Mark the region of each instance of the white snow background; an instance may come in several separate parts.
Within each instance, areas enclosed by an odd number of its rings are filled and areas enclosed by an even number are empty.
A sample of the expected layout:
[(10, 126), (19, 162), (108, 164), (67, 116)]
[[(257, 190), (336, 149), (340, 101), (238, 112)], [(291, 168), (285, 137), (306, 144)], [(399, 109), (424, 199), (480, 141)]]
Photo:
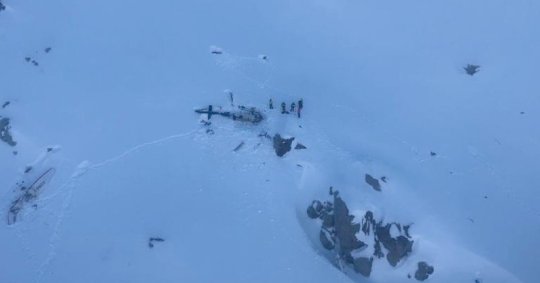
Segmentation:
[[(367, 282), (408, 282), (419, 260), (430, 262), (436, 270), (426, 282), (537, 282), (538, 238), (540, 234), (540, 123), (540, 2), (532, 0), (453, 1), (297, 0), (251, 1), (167, 0), (145, 1), (31, 1), (3, 0), (7, 10), (0, 11), (0, 103), (11, 101), (7, 107), (0, 109), (0, 116), (10, 118), (15, 147), (0, 144), (0, 283), (57, 282), (352, 282), (319, 253), (304, 212), (313, 199), (326, 197), (330, 185), (342, 193), (352, 213), (361, 216), (368, 208), (387, 221), (411, 222), (415, 242), (412, 255), (395, 269), (377, 261)], [(264, 109), (267, 118), (260, 126), (246, 125), (219, 117), (211, 118), (214, 135), (207, 134), (192, 109), (210, 104), (228, 106), (227, 88), (234, 92), (235, 102)], [(25, 207), (18, 222), (9, 226), (5, 221), (10, 204), (16, 197), (16, 183), (31, 177), (23, 172), (28, 165), (38, 170), (56, 167), (55, 177), (43, 189), (33, 207)], [(294, 137), (309, 148), (276, 157), (271, 142), (257, 136), (263, 131)], [(305, 106), (302, 119), (266, 109), (269, 97), (276, 104), (304, 99)], [(363, 180), (365, 173), (389, 178), (381, 192), (374, 192)], [(480, 72), (470, 77), (462, 68), (468, 64), (480, 64)], [(162, 237), (165, 241), (148, 248), (148, 237)], [(232, 150), (244, 140), (245, 145), (236, 152)], [(25, 61), (30, 56), (39, 66)]]

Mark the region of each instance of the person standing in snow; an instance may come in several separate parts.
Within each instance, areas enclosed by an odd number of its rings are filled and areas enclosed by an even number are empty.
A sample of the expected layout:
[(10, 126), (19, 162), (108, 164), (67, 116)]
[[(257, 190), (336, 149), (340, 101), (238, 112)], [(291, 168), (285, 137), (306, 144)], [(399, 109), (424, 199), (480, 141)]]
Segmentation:
[(273, 100), (271, 99), (269, 99), (269, 109), (274, 109), (273, 104)]
[(303, 108), (303, 99), (300, 99), (298, 102), (298, 111), (297, 109), (298, 118), (302, 117), (301, 116), (301, 112)]
[(281, 109), (282, 109), (281, 113), (283, 114), (287, 114), (288, 113), (286, 109), (286, 104), (287, 103), (283, 102), (281, 104)]
[(296, 106), (295, 102), (292, 102), (290, 108), (290, 112), (294, 113), (295, 112), (295, 108)]

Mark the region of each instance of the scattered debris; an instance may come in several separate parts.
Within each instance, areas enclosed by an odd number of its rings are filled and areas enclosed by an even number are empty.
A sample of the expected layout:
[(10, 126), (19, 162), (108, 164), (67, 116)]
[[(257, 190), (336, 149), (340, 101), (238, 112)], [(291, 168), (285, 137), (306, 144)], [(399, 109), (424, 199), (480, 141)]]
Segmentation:
[(429, 153), (431, 154), (429, 155), (433, 157), (437, 155), (437, 153), (432, 151)]
[(12, 136), (10, 132), (10, 119), (8, 118), (1, 118), (0, 121), (0, 140), (1, 140), (11, 146), (14, 146), (18, 143), (14, 141)]
[(28, 173), (34, 168), (32, 166), (26, 166), (24, 173)]
[(472, 76), (478, 72), (479, 72), (480, 65), (469, 64), (463, 69), (465, 70), (467, 74)]
[(7, 217), (7, 221), (8, 225), (14, 224), (18, 220), (18, 215), (23, 208), (25, 204), (30, 202), (36, 199), (42, 188), (44, 186), (51, 180), (54, 175), (56, 170), (53, 168), (49, 168), (36, 178), (34, 182), (28, 187), (24, 186), (24, 182), (21, 183), (20, 187), (22, 194), (14, 201), (12, 203), (9, 209)]
[(2, 108), (5, 108), (10, 105), (10, 101), (7, 101), (2, 104)]
[(51, 47), (46, 47), (44, 50), (45, 53), (49, 53), (52, 49)]
[(210, 129), (206, 129), (206, 133), (210, 135), (211, 135), (215, 134), (214, 130)]
[(415, 273), (415, 279), (417, 279), (419, 281), (423, 281), (427, 279), (434, 271), (434, 267), (427, 264), (426, 262), (422, 261), (420, 262), (418, 262), (418, 268), (416, 272)]
[(291, 150), (291, 146), (292, 142), (295, 138), (294, 137), (290, 138), (283, 138), (278, 134), (276, 134), (273, 138), (273, 146), (277, 155), (277, 156), (281, 157)]
[(380, 178), (382, 182), (387, 183), (387, 177), (385, 176), (383, 176)]
[(35, 66), (39, 66), (39, 64), (36, 60), (32, 60), (31, 63)]
[(32, 60), (31, 57), (26, 57), (24, 58), (26, 62), (30, 62)]
[(237, 147), (234, 147), (236, 148), (232, 151), (236, 152), (243, 147), (245, 143), (244, 142), (243, 140)]
[(307, 147), (300, 143), (297, 143), (294, 149), (297, 150), (303, 149), (307, 149)]
[(378, 179), (374, 178), (370, 175), (369, 174), (365, 174), (365, 182), (370, 185), (373, 189), (377, 191), (381, 191), (381, 186)]
[(150, 238), (149, 239), (148, 244), (149, 248), (153, 248), (154, 246), (154, 242), (162, 242), (166, 241), (162, 238), (158, 237), (152, 237)]
[(257, 136), (259, 137), (263, 137), (268, 139), (272, 139), (272, 137), (266, 132), (262, 132)]

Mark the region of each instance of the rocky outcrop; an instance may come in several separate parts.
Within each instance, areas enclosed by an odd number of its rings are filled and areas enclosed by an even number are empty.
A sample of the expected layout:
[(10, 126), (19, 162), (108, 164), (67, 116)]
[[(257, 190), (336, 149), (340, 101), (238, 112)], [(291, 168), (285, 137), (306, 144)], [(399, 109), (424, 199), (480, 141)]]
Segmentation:
[[(321, 244), (325, 250), (334, 251), (342, 264), (349, 267), (357, 273), (369, 278), (375, 260), (385, 257), (389, 265), (394, 267), (411, 253), (414, 242), (409, 234), (409, 225), (402, 225), (398, 223), (385, 223), (381, 220), (377, 222), (374, 213), (368, 210), (359, 222), (355, 221), (355, 217), (351, 215), (346, 203), (337, 192), (330, 189), (330, 193), (333, 197), (332, 201), (324, 201), (314, 200), (308, 207), (306, 212), (309, 218), (320, 221), (321, 227), (319, 238)], [(368, 243), (374, 243), (371, 247)]]
[(365, 174), (365, 182), (370, 185), (373, 189), (377, 191), (381, 191), (381, 186), (379, 180), (375, 178), (368, 174)]
[(434, 267), (430, 265), (423, 261), (419, 262), (418, 263), (418, 267), (415, 273), (415, 279), (417, 279), (419, 281), (423, 281), (427, 279), (428, 279), (429, 276), (434, 273)]
[(291, 145), (294, 139), (294, 137), (290, 138), (283, 138), (278, 134), (276, 134), (273, 138), (273, 148), (274, 148), (277, 155), (277, 156), (281, 157), (291, 150)]
[(1, 118), (0, 121), (0, 140), (6, 143), (11, 146), (15, 146), (17, 143), (14, 141), (12, 136), (10, 132), (10, 119), (8, 118)]

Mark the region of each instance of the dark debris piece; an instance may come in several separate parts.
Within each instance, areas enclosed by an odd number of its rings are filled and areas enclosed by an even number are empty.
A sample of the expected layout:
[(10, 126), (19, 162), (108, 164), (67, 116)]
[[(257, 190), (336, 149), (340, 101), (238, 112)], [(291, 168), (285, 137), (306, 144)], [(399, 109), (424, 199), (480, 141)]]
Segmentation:
[(381, 186), (378, 179), (374, 178), (370, 175), (369, 174), (365, 174), (365, 182), (370, 185), (373, 189), (377, 191), (381, 191)]
[(419, 262), (418, 263), (418, 268), (416, 272), (415, 273), (415, 279), (417, 279), (419, 281), (423, 281), (427, 279), (428, 279), (429, 276), (434, 273), (434, 267), (430, 265), (423, 261)]
[(52, 49), (51, 47), (46, 47), (44, 50), (45, 53), (49, 53)]
[(158, 237), (152, 237), (148, 239), (150, 240), (149, 241), (148, 244), (149, 248), (153, 248), (154, 246), (154, 242), (162, 242), (166, 241), (162, 238)]
[(432, 151), (429, 153), (431, 154), (429, 155), (433, 157), (437, 155), (437, 153)]
[(7, 101), (2, 104), (2, 108), (5, 108), (10, 105), (10, 101)]
[(385, 176), (383, 176), (380, 178), (382, 182), (387, 183), (387, 177)]
[(233, 151), (236, 152), (241, 149), (244, 145), (245, 144), (243, 140), (238, 146), (237, 145)]
[(31, 57), (26, 57), (24, 58), (26, 62), (30, 62), (32, 60)]
[(469, 64), (463, 69), (465, 70), (467, 74), (472, 76), (478, 72), (479, 72), (480, 65)]
[(6, 9), (6, 7), (0, 0), (0, 11), (2, 11)]

